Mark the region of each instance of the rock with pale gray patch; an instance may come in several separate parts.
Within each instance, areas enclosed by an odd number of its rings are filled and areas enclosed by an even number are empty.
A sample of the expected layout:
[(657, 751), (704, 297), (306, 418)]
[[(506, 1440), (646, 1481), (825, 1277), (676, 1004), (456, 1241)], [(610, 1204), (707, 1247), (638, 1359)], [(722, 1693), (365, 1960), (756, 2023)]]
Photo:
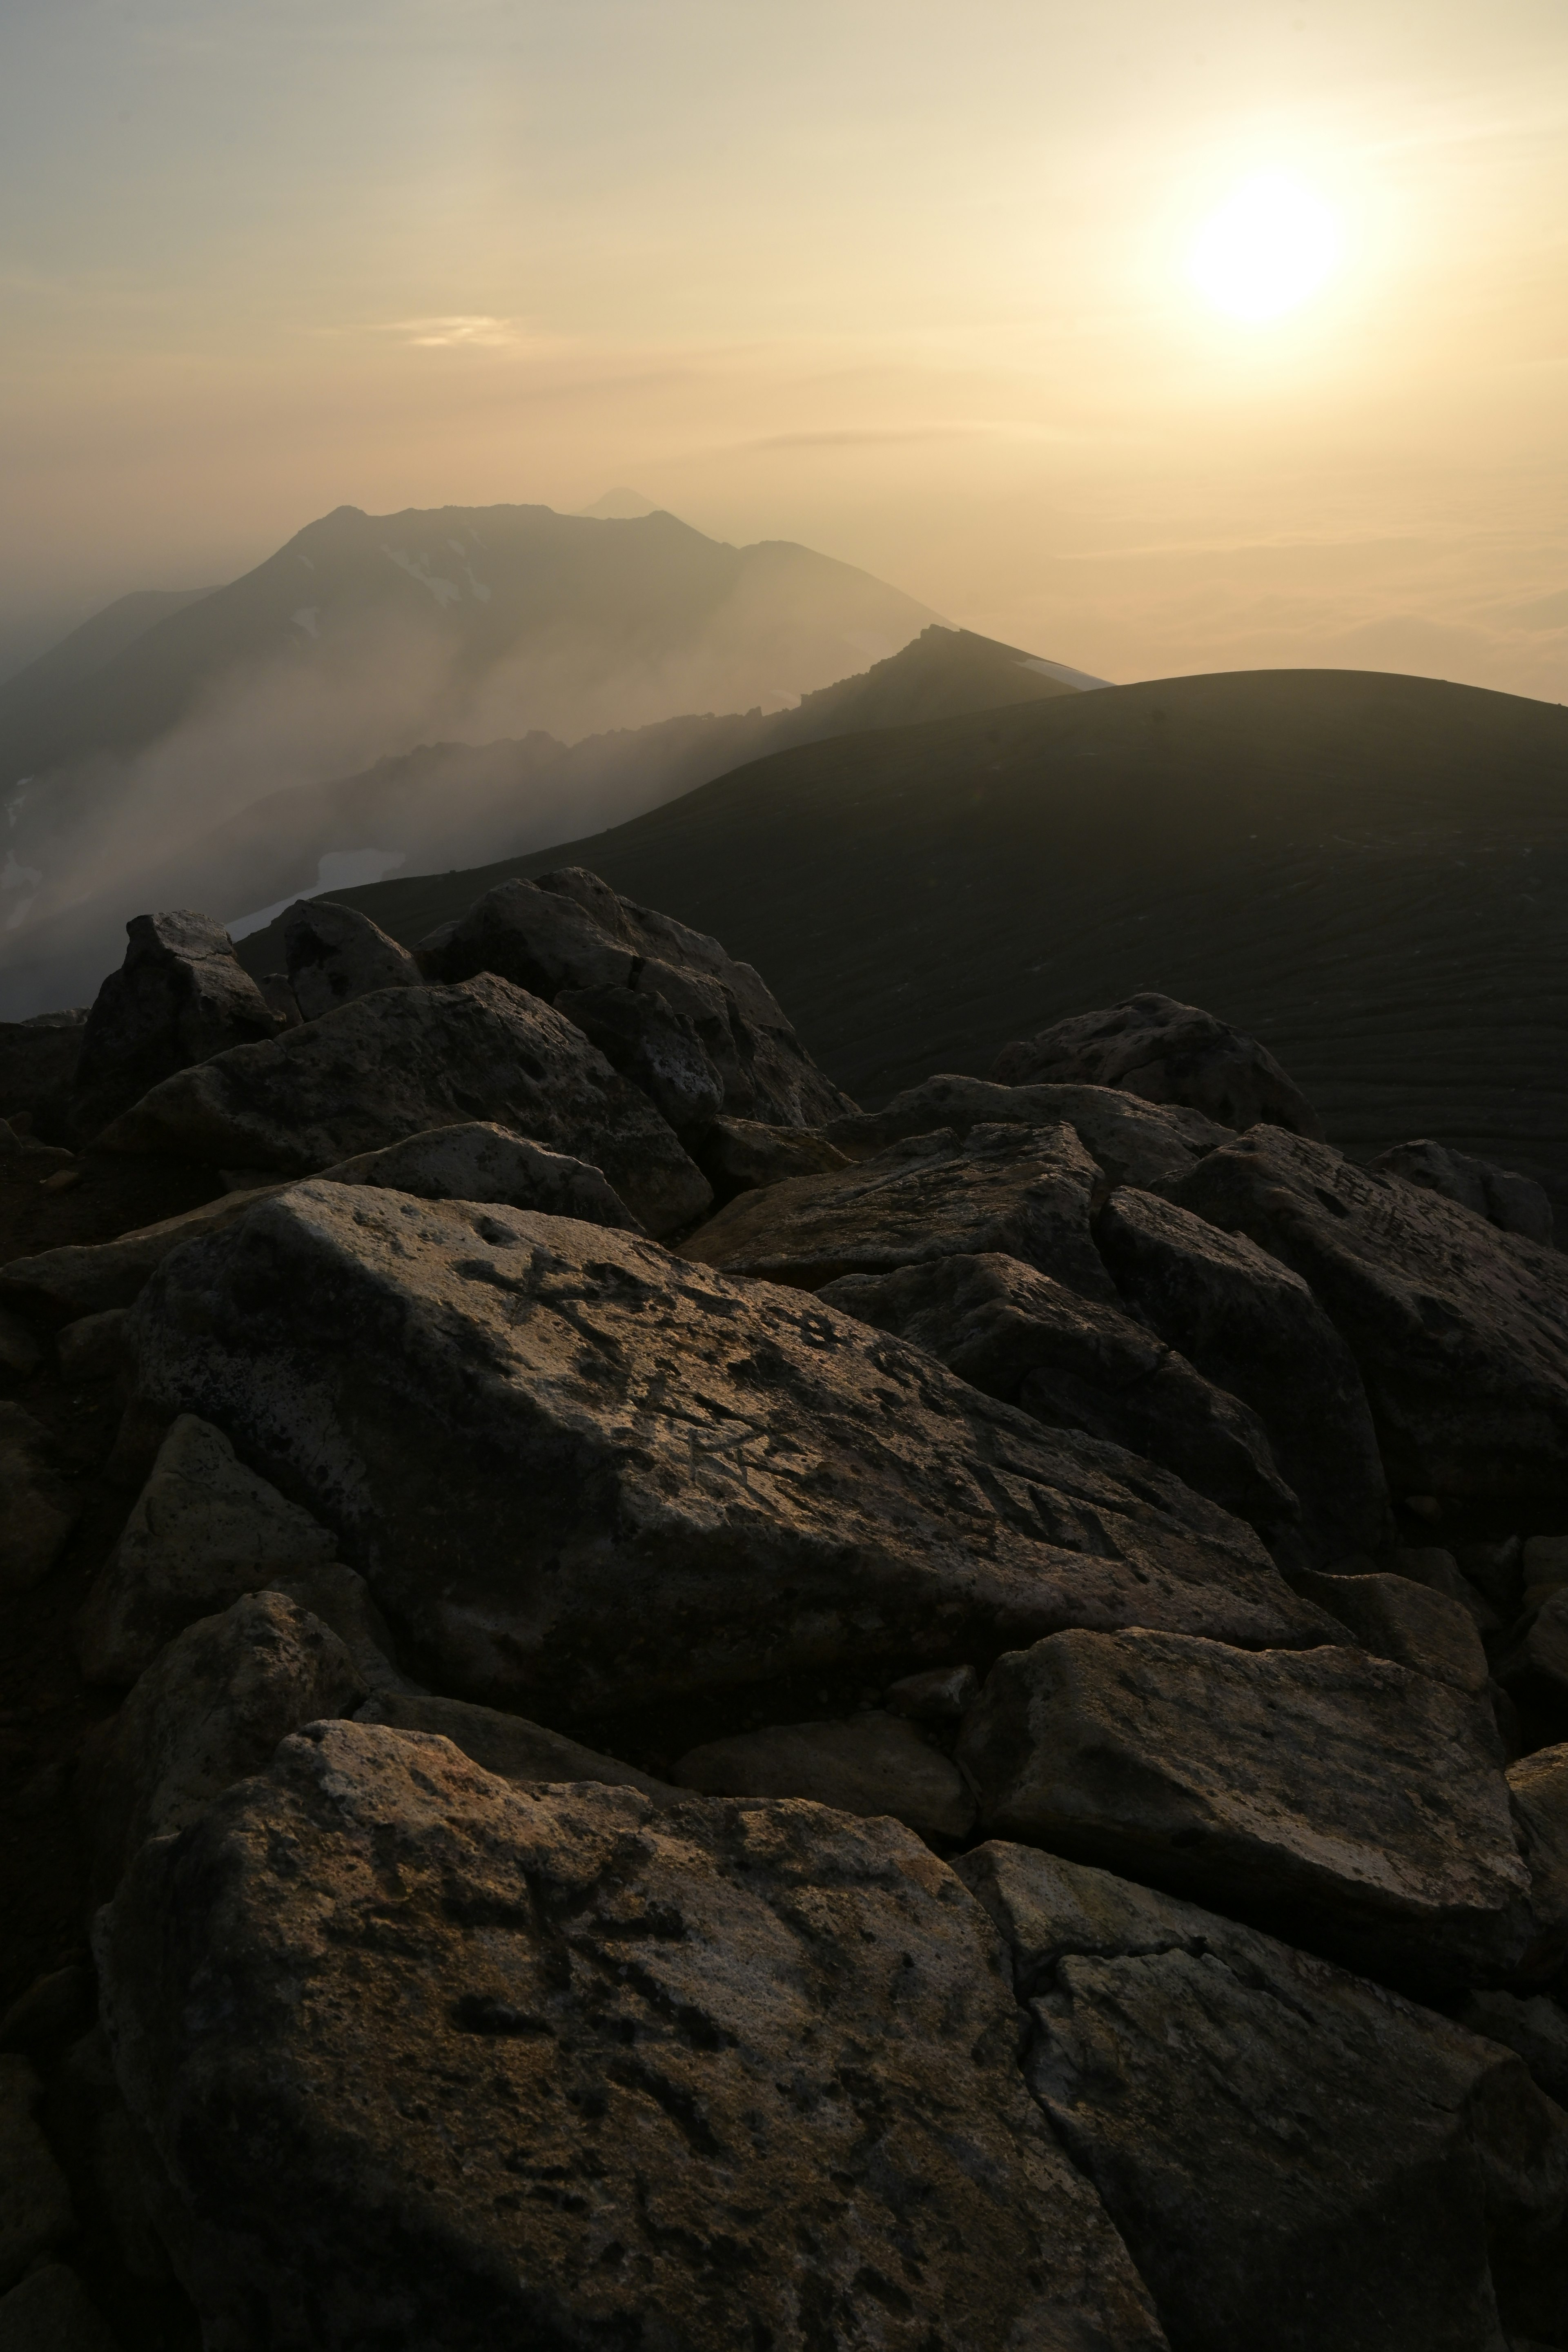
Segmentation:
[(14, 2053), (0, 2053), (0, 2293), (14, 2286), (32, 2263), (69, 2239), (77, 2227), (68, 2186), (34, 2116), (42, 2093), (38, 2078), (27, 2059)]
[(876, 1709), (845, 1720), (775, 1725), (693, 1747), (670, 1769), (677, 1785), (715, 1795), (805, 1799), (862, 1817), (889, 1815), (928, 1840), (948, 1847), (967, 1838), (974, 1824), (974, 1802), (951, 1759), (922, 1739), (910, 1722)]
[(693, 1145), (704, 1135), (726, 1100), (724, 1078), (708, 1052), (700, 1027), (689, 1013), (676, 1011), (656, 988), (602, 985), (558, 992), (555, 1007), (574, 1023), (621, 1074), (641, 1088), (669, 1125)]
[(622, 1230), (640, 1232), (642, 1228), (597, 1168), (521, 1138), (491, 1122), (475, 1121), (433, 1130), (342, 1162), (323, 1171), (325, 1181), (369, 1184), (425, 1198), (494, 1202)]
[(1553, 1216), (1550, 1198), (1535, 1181), (1427, 1138), (1392, 1147), (1371, 1160), (1371, 1167), (1445, 1196), (1504, 1232), (1515, 1233), (1546, 1246), (1553, 1242)]
[(1316, 1112), (1271, 1054), (1258, 1041), (1203, 1010), (1155, 992), (1143, 992), (1109, 1008), (1068, 1017), (1030, 1038), (1005, 1045), (994, 1060), (990, 1076), (1013, 1087), (1051, 1081), (1087, 1083), (1121, 1088), (1154, 1103), (1184, 1105), (1231, 1130), (1246, 1130), (1262, 1121), (1300, 1135), (1321, 1139), (1323, 1131)]
[(1253, 1531), (1154, 1466), (1072, 1433), (1050, 1431), (974, 1391), (924, 1355), (791, 1290), (729, 1279), (635, 1236), (536, 1213), (310, 1181), (258, 1205), (237, 1227), (166, 1260), (136, 1309), (139, 1409), (153, 1420), (190, 1411), (226, 1431), (258, 1470), (331, 1528), (392, 1622), (411, 1672), (449, 1692), (540, 1717), (590, 1718), (665, 1698), (844, 1665), (875, 1682), (965, 1655), (978, 1663), (1064, 1622), (1161, 1622), (1227, 1639), (1286, 1644), (1342, 1638), (1332, 1620), (1290, 1593)]
[(78, 1654), (89, 1682), (130, 1685), (183, 1628), (289, 1573), (331, 1561), (336, 1549), (333, 1534), (238, 1460), (225, 1434), (192, 1414), (175, 1419), (113, 1551), (95, 1582), (77, 1622)]
[(1136, 1875), (1397, 1982), (1443, 1986), (1510, 1969), (1531, 1938), (1530, 1879), (1516, 1850), (1495, 1731), (1484, 1706), (1392, 1662), (1347, 1648), (1250, 1654), (1217, 1643), (1144, 1631), (1108, 1633), (1068, 1631), (999, 1660), (961, 1731), (957, 1759), (978, 1798), (984, 1829)]
[(238, 1048), (164, 1082), (104, 1134), (104, 1149), (133, 1152), (172, 1151), (220, 1165), (270, 1166), (291, 1174), (323, 1169), (438, 1128), (477, 1118), (599, 1168), (623, 1202), (655, 1233), (688, 1225), (710, 1202), (710, 1187), (641, 1091), (619, 1076), (572, 1023), (522, 989), (487, 973), (458, 986), (380, 990), (265, 1045)]
[(1446, 2018), (1218, 1915), (1109, 1874), (1015, 1845), (993, 1843), (955, 1865), (1005, 1937), (1030, 2025), (1023, 2074), (1070, 2156), (1098, 2189), (1152, 2294), (1174, 2352), (1501, 2352), (1523, 2332), (1556, 2328), (1568, 2259), (1568, 2123), (1512, 2055)]
[(420, 985), (423, 977), (413, 956), (360, 911), (323, 898), (296, 901), (279, 919), (289, 987), (301, 1022), (316, 1019), (363, 995), (385, 988)]
[(78, 1801), (89, 1831), (92, 1883), (100, 1900), (111, 1894), (128, 1863), (146, 1840), (188, 1828), (217, 1793), (265, 1767), (279, 1740), (307, 1722), (351, 1714), (368, 1696), (364, 1682), (337, 1634), (281, 1594), (258, 1591), (185, 1628), (143, 1674), (116, 1715), (94, 1729), (84, 1743), (78, 1777)]
[(449, 1739), (467, 1758), (502, 1779), (524, 1786), (585, 1781), (636, 1789), (661, 1801), (678, 1801), (683, 1791), (654, 1776), (521, 1717), (451, 1697), (381, 1690), (374, 1693), (357, 1712), (355, 1720)]
[(18, 1593), (31, 1591), (53, 1570), (81, 1517), (82, 1502), (79, 1490), (62, 1472), (47, 1429), (15, 1402), (0, 1402), (0, 1591)]
[(679, 2346), (686, 2352), (810, 2352), (856, 2342), (890, 2352), (1157, 2352), (1166, 2339), (1097, 2196), (1066, 2159), (1017, 2074), (1016, 2011), (995, 1931), (957, 1878), (906, 1829), (800, 1805), (694, 1798), (668, 1808), (632, 1790), (581, 1785), (524, 1792), (473, 1765), (447, 1742), (357, 1723), (319, 1725), (283, 1744), (262, 1776), (225, 1795), (186, 1838), (147, 1846), (99, 1933), (100, 1970), (119, 2074), (160, 2176), (156, 2214), (210, 2342), (237, 2352), (331, 2340), (469, 2352), (511, 2344)]

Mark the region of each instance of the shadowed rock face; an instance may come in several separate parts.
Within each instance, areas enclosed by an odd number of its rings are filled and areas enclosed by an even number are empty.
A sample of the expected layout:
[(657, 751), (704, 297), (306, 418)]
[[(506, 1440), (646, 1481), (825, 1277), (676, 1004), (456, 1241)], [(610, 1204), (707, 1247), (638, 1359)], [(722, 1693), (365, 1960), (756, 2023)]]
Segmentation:
[(667, 1232), (689, 1223), (711, 1200), (710, 1188), (643, 1093), (618, 1076), (572, 1024), (521, 989), (486, 974), (458, 987), (388, 989), (363, 997), (265, 1045), (243, 1048), (165, 1081), (107, 1131), (104, 1148), (123, 1151), (169, 1150), (226, 1165), (304, 1172), (402, 1141), (424, 1130), (474, 1119), (491, 1122), (597, 1168), (651, 1231)]
[(962, 1731), (958, 1755), (989, 1831), (1133, 1873), (1397, 1981), (1453, 1985), (1486, 1969), (1507, 1970), (1522, 1957), (1531, 1933), (1529, 1878), (1515, 1846), (1497, 1735), (1484, 1705), (1396, 1664), (1347, 1647), (1252, 1655), (1213, 1643), (1136, 1630), (1116, 1634), (1068, 1631), (999, 1661)]
[(1247, 1130), (1261, 1120), (1320, 1140), (1323, 1132), (1316, 1112), (1271, 1055), (1258, 1041), (1196, 1007), (1149, 991), (1110, 1008), (1069, 1017), (1027, 1040), (1006, 1045), (997, 1055), (990, 1076), (1007, 1085), (1075, 1081), (1122, 1087), (1151, 1101), (1185, 1105), (1235, 1130)]
[[(586, 868), (564, 868), (529, 881), (509, 879), (481, 896), (463, 917), (420, 943), (419, 961), (432, 977), (453, 982), (492, 971), (552, 1002), (567, 992), (594, 1033), (623, 1043), (628, 1073), (663, 1088), (674, 1081), (662, 1066), (679, 1060), (679, 1091), (684, 1099), (721, 1089), (711, 1110), (773, 1124), (804, 1126), (854, 1110), (854, 1103), (814, 1066), (779, 1004), (752, 967), (731, 957), (718, 940), (619, 896)], [(640, 1015), (620, 1001), (622, 992), (649, 1000)]]
[(229, 1434), (255, 1466), (330, 1528), (437, 1681), (464, 1696), (503, 1698), (547, 1719), (863, 1659), (904, 1668), (986, 1657), (1067, 1623), (1152, 1623), (1267, 1645), (1339, 1639), (1334, 1622), (1289, 1592), (1254, 1532), (1150, 1464), (1077, 1433), (1050, 1431), (982, 1395), (924, 1355), (793, 1291), (730, 1280), (631, 1236), (500, 1207), (430, 1202), (313, 1181), (262, 1201), (228, 1234), (165, 1260), (135, 1312), (141, 1397), (155, 1413), (193, 1411)]
[(1354, 1357), (1369, 1401), (1390, 1482), (1397, 1493), (1494, 1496), (1560, 1496), (1568, 1486), (1568, 1260), (1557, 1252), (1498, 1231), (1432, 1191), (1352, 1166), (1336, 1150), (1265, 1127), (1222, 1148), (1165, 1190), (1166, 1196), (1223, 1231), (1243, 1234), (1304, 1278)]
[(1549, 1246), (1553, 1241), (1554, 1218), (1550, 1201), (1542, 1186), (1529, 1178), (1427, 1138), (1392, 1147), (1372, 1161), (1373, 1171), (1395, 1176), (1456, 1202), (1499, 1228)]
[(226, 929), (207, 916), (182, 909), (136, 917), (125, 926), (130, 942), (122, 966), (104, 981), (86, 1024), (74, 1075), (70, 1118), (77, 1134), (89, 1138), (168, 1076), (233, 1046), (274, 1037), (280, 1023), (237, 958)]
[(214, 2339), (241, 2352), (292, 2342), (416, 2344), (441, 2352), (658, 2342), (708, 2352), (766, 2344), (786, 2352), (859, 2340), (896, 2352), (992, 2352), (998, 2345), (1153, 2352), (1166, 2341), (1097, 2195), (1064, 2158), (1016, 2072), (1016, 2015), (992, 1926), (952, 1874), (893, 1822), (853, 1822), (810, 1805), (695, 1800), (662, 1811), (636, 1791), (582, 1786), (524, 1795), (471, 1765), (445, 1741), (328, 1724), (284, 1743), (268, 1773), (218, 1801), (191, 1838), (148, 1848), (101, 1930), (101, 1964), (122, 2084), (162, 2173), (156, 2210)]
[(1532, 2084), (1522, 2064), (1489, 2039), (1214, 1913), (1026, 1847), (994, 1843), (955, 1865), (1005, 1936), (1032, 2027), (1024, 2075), (1069, 2152), (1099, 2189), (1152, 2292), (1174, 2352), (1467, 2352), (1557, 2326), (1567, 2263), (1568, 2122)]
[(280, 919), (289, 982), (300, 1016), (308, 1022), (360, 996), (386, 987), (418, 985), (422, 977), (414, 958), (367, 917), (352, 908), (321, 899), (297, 901)]
[(1072, 1084), (1007, 1085), (966, 1076), (942, 1074), (897, 1094), (881, 1110), (847, 1113), (826, 1122), (822, 1135), (850, 1160), (865, 1160), (900, 1140), (948, 1128), (963, 1142), (974, 1128), (1010, 1123), (1037, 1129), (1068, 1124), (1110, 1183), (1145, 1186), (1180, 1175), (1228, 1138), (1228, 1130), (1191, 1108), (1147, 1103), (1109, 1086)]

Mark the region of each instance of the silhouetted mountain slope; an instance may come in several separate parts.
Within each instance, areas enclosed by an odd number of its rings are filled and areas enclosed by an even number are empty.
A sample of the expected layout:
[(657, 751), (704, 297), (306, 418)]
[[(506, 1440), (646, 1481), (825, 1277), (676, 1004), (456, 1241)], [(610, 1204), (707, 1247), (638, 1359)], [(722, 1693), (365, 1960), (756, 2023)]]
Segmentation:
[(1358, 672), (1261, 672), (1164, 680), (789, 750), (724, 777), (614, 831), (481, 871), (395, 881), (342, 895), (411, 943), (505, 874), (582, 862), (623, 891), (718, 936), (768, 973), (809, 1047), (839, 1083), (873, 1102), (935, 1067), (983, 1072), (1004, 1040), (1149, 985), (1204, 1005), (1264, 1039), (1321, 1110), (1333, 1140), (1360, 1150), (1425, 1132), (1538, 1174), (1560, 1200), (1568, 1195), (1568, 713), (1559, 707), (1432, 681)]
[(0, 738), (9, 745), (35, 740), (55, 721), (50, 715), (63, 713), (72, 694), (163, 621), (196, 604), (212, 592), (206, 589), (136, 591), (117, 598), (0, 686)]
[(1075, 692), (1018, 649), (965, 632), (932, 626), (902, 650), (868, 671), (812, 693), (788, 712), (682, 716), (639, 729), (590, 736), (569, 747), (543, 732), (487, 745), (432, 744), (342, 782), (267, 796), (169, 860), (156, 879), (160, 903), (216, 906), (227, 919), (312, 887), (322, 856), (368, 846), (399, 854), (413, 868), (457, 866), (513, 855), (612, 825), (773, 750), (825, 737)]

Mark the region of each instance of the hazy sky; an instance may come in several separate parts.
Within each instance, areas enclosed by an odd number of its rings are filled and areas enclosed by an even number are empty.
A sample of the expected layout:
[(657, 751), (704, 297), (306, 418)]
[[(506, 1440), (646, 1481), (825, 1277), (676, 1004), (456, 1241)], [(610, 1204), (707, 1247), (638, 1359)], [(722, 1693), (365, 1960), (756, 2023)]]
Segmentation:
[[(956, 620), (1110, 677), (1303, 661), (1410, 669), (1568, 699), (1568, 6), (1553, 0), (12, 0), (0, 20), (0, 275), (7, 363), (0, 381), (0, 635), (141, 586), (232, 577), (324, 509), (535, 499), (571, 509), (628, 482), (721, 538), (794, 537), (870, 568)], [(1274, 323), (1237, 323), (1205, 304), (1184, 266), (1197, 228), (1238, 181), (1282, 171), (1333, 209), (1344, 263), (1317, 298)]]

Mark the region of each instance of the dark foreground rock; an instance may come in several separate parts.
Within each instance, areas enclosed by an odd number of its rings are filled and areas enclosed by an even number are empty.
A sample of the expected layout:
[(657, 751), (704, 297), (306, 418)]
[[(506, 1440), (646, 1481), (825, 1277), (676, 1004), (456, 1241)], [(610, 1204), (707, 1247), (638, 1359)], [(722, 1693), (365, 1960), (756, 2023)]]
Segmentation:
[(154, 2210), (210, 2343), (234, 2352), (399, 2344), (441, 2352), (491, 2352), (498, 2343), (792, 2352), (863, 2341), (894, 2352), (991, 2352), (1006, 2344), (1054, 2352), (1152, 2352), (1165, 2338), (1095, 2193), (1066, 2160), (1017, 2077), (1016, 2011), (991, 1925), (955, 1878), (907, 1832), (796, 1805), (700, 1801), (663, 1812), (637, 1792), (585, 1787), (522, 1795), (437, 1741), (338, 1724), (286, 1741), (266, 1775), (220, 1800), (185, 1839), (148, 1847), (101, 1929), (100, 1961), (118, 2073), (161, 2178)]
[(227, 1048), (275, 1036), (279, 1021), (235, 956), (226, 929), (208, 917), (187, 909), (137, 917), (126, 925), (129, 945), (122, 966), (103, 982), (86, 1024), (74, 1077), (70, 1118), (79, 1136), (91, 1137), (163, 1079)]
[(1542, 1186), (1529, 1178), (1426, 1138), (1390, 1148), (1370, 1162), (1373, 1171), (1394, 1175), (1455, 1202), (1505, 1232), (1514, 1233), (1546, 1246), (1553, 1244), (1554, 1223), (1551, 1202)]
[(1356, 1360), (1371, 1406), (1390, 1483), (1400, 1495), (1494, 1496), (1561, 1496), (1568, 1485), (1568, 1258), (1518, 1236), (1503, 1234), (1442, 1196), (1392, 1176), (1357, 1169), (1330, 1148), (1265, 1126), (1217, 1150), (1168, 1189), (1168, 1196), (1222, 1230), (1245, 1234), (1306, 1280)]
[(1024, 2074), (1069, 2154), (1098, 2188), (1152, 2293), (1174, 2352), (1496, 2352), (1521, 2336), (1559, 2342), (1568, 2284), (1568, 2118), (1535, 2088), (1518, 2057), (1442, 2017), (1225, 1918), (1112, 1876), (1014, 1845), (987, 1844), (956, 1865), (1006, 1937), (1033, 2028)]
[(141, 1406), (162, 1417), (190, 1411), (223, 1430), (255, 1468), (331, 1529), (434, 1682), (463, 1696), (501, 1699), (552, 1721), (839, 1663), (900, 1671), (995, 1654), (1063, 1624), (1153, 1624), (1264, 1645), (1339, 1639), (1334, 1622), (1289, 1591), (1253, 1531), (1152, 1465), (1079, 1435), (1050, 1431), (974, 1391), (924, 1355), (793, 1291), (730, 1280), (631, 1236), (503, 1208), (431, 1202), (312, 1181), (258, 1202), (236, 1228), (166, 1259), (135, 1312)]
[(1086, 1296), (1114, 1303), (1115, 1294), (1090, 1237), (1090, 1216), (1106, 1187), (1094, 1160), (1067, 1124), (1038, 1129), (1007, 1123), (973, 1129), (963, 1139), (945, 1129), (896, 1142), (860, 1163), (817, 1176), (794, 1178), (738, 1196), (688, 1239), (683, 1253), (700, 1264), (810, 1290), (847, 1275), (875, 1273), (952, 1255), (1001, 1254), (1033, 1265)]
[(1393, 1663), (1346, 1648), (1251, 1655), (1216, 1643), (1135, 1630), (1115, 1635), (1069, 1631), (1000, 1660), (961, 1731), (958, 1758), (979, 1799), (983, 1827), (1186, 1893), (1384, 1978), (1443, 1986), (1515, 1966), (1531, 1937), (1529, 1875), (1515, 1849), (1508, 1794), (1489, 1717), (1478, 1702)]
[(0, 1022), (0, 1119), (16, 1113), (34, 1113), (47, 1104), (62, 1108), (76, 1074), (89, 1008), (79, 1007), (19, 1022)]
[(992, 1078), (1015, 1087), (1044, 1081), (1077, 1081), (1124, 1088), (1152, 1102), (1186, 1105), (1234, 1130), (1245, 1130), (1262, 1120), (1301, 1135), (1321, 1139), (1322, 1129), (1315, 1112), (1273, 1056), (1256, 1040), (1200, 1009), (1153, 992), (1144, 992), (1113, 1007), (1068, 1017), (1030, 1038), (1004, 1046), (993, 1065)]
[(105, 1148), (126, 1151), (166, 1150), (226, 1166), (309, 1172), (439, 1127), (485, 1120), (600, 1169), (625, 1203), (655, 1233), (688, 1224), (710, 1203), (711, 1190), (645, 1095), (614, 1071), (571, 1022), (521, 989), (487, 974), (458, 987), (390, 989), (364, 996), (267, 1045), (241, 1048), (164, 1081), (105, 1134)]
[[(658, 1060), (675, 1055), (683, 1065), (682, 1095), (702, 1063), (720, 1093), (712, 1107), (742, 1118), (799, 1128), (853, 1110), (856, 1106), (811, 1062), (783, 1010), (752, 967), (730, 956), (719, 941), (621, 897), (585, 868), (563, 868), (530, 880), (510, 879), (481, 897), (461, 919), (420, 943), (419, 961), (432, 978), (457, 982), (484, 971), (495, 973), (552, 1003), (563, 992), (581, 992), (584, 1017), (610, 1025), (606, 1042), (623, 1041), (629, 1068), (638, 1058), (638, 1037)], [(648, 1000), (641, 1012), (620, 1002), (620, 992)], [(645, 1054), (642, 1075), (654, 1075)]]
[(951, 1759), (923, 1740), (911, 1723), (879, 1710), (868, 1710), (848, 1720), (779, 1725), (704, 1744), (689, 1751), (670, 1769), (676, 1784), (711, 1794), (803, 1798), (861, 1817), (889, 1815), (945, 1850), (970, 1835), (974, 1822), (973, 1801)]
[(1012, 1257), (957, 1255), (879, 1276), (850, 1276), (823, 1286), (824, 1302), (924, 1348), (972, 1384), (1052, 1426), (1080, 1430), (1157, 1463), (1258, 1529), (1278, 1559), (1303, 1557), (1298, 1501), (1276, 1468), (1267, 1431), (1248, 1407), (1206, 1381), (1152, 1330), (1118, 1306), (1086, 1297)]
[(1242, 1401), (1261, 1422), (1279, 1471), (1299, 1500), (1303, 1538), (1321, 1567), (1355, 1552), (1379, 1553), (1392, 1539), (1389, 1498), (1372, 1413), (1354, 1356), (1300, 1274), (1242, 1234), (1220, 1231), (1202, 1216), (1136, 1187), (1117, 1189), (1096, 1221), (1094, 1237), (1124, 1304), (1214, 1385)]

